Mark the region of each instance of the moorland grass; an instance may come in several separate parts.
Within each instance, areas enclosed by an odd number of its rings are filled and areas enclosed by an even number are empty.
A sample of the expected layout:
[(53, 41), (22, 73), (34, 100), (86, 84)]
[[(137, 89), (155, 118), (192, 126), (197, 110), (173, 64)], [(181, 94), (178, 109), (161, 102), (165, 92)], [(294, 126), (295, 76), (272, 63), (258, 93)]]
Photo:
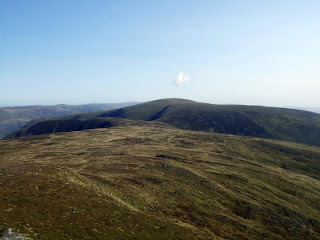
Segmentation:
[(0, 225), (11, 227), (18, 232), (26, 234), (35, 239), (300, 239), (319, 239), (320, 231), (320, 148), (305, 145), (264, 139), (182, 130), (156, 123), (150, 123), (137, 126), (117, 126), (112, 128), (46, 135), (0, 141), (0, 219)]

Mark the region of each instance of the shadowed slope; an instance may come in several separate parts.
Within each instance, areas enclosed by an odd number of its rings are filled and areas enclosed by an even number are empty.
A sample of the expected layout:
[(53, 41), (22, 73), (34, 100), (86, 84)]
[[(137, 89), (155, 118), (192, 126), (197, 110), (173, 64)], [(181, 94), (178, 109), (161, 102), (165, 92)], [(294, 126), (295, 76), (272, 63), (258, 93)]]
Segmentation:
[(305, 111), (279, 108), (256, 106), (222, 105), (217, 105), (198, 103), (186, 103), (188, 104), (170, 105), (156, 116), (154, 116), (154, 120), (164, 122), (180, 128), (187, 129), (205, 131), (212, 131), (220, 133), (225, 133), (239, 135), (252, 136), (282, 140), (297, 142), (320, 146), (320, 115), (318, 114)]
[(47, 134), (63, 132), (80, 131), (89, 129), (104, 128), (108, 128), (117, 126), (138, 125), (143, 125), (147, 124), (147, 122), (136, 120), (136, 121), (128, 119), (109, 118), (105, 117), (99, 117), (101, 118), (79, 119), (70, 119), (60, 120), (56, 119), (40, 120), (42, 121), (35, 120), (35, 123), (31, 123), (30, 126), (28, 125), (13, 134), (8, 136), (8, 138), (13, 135), (18, 138), (18, 137)]
[[(280, 108), (253, 106), (223, 105), (219, 105), (200, 103), (182, 99), (163, 99), (109, 111), (86, 114), (79, 114), (56, 118), (55, 121), (61, 121), (59, 125), (63, 125), (65, 120), (66, 127), (70, 125), (70, 120), (76, 121), (72, 125), (76, 125), (79, 120), (86, 120), (96, 122), (98, 118), (112, 117), (113, 118), (124, 118), (134, 120), (153, 121), (162, 122), (180, 128), (201, 131), (205, 131), (248, 136), (267, 138), (297, 142), (320, 146), (320, 115), (318, 114), (305, 111)], [(47, 121), (42, 122), (36, 121), (29, 124), (25, 128), (10, 135), (6, 138), (13, 138), (26, 135), (26, 130), (29, 135), (35, 135), (52, 132), (55, 132), (55, 129), (48, 130), (50, 126)], [(42, 129), (46, 129), (49, 131), (31, 131), (35, 124)], [(73, 131), (73, 128), (64, 127), (64, 132)], [(85, 127), (78, 130), (85, 130)]]
[(32, 120), (39, 118), (52, 117), (66, 114), (77, 113), (93, 112), (118, 108), (135, 104), (136, 103), (124, 103), (120, 104), (114, 103), (107, 104), (96, 104), (74, 105), (67, 105), (43, 106), (34, 106), (12, 107), (0, 107), (0, 139), (9, 134), (19, 129)]

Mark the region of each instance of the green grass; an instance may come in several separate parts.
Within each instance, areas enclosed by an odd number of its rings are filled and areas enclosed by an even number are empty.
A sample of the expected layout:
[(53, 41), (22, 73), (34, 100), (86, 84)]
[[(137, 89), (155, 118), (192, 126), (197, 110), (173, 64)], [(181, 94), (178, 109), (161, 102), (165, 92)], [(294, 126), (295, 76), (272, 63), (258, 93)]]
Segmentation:
[[(26, 234), (36, 239), (245, 239), (319, 239), (320, 231), (320, 148), (300, 144), (255, 138), (182, 130), (156, 123), (143, 124), (138, 125), (116, 126), (110, 128), (76, 132), (54, 134), (0, 141), (0, 208), (4, 210), (0, 215), (0, 225), (9, 226), (18, 232)], [(72, 208), (78, 209), (73, 213)]]

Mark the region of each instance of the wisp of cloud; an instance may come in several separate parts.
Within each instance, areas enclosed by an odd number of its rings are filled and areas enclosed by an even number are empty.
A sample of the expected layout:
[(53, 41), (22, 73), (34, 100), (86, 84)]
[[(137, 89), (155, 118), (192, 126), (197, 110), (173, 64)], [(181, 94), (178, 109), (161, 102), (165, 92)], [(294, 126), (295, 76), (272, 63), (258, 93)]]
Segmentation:
[(178, 86), (178, 85), (188, 82), (192, 81), (191, 80), (189, 76), (182, 72), (180, 72), (177, 77), (175, 81), (174, 80), (174, 85)]

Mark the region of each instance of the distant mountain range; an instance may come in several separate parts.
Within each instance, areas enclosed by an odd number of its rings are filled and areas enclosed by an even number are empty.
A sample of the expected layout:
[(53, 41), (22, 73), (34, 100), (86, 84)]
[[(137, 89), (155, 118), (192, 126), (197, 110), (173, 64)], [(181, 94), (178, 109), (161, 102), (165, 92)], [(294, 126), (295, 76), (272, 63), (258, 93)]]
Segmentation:
[[(104, 128), (119, 125), (118, 118), (131, 120), (130, 124), (134, 123), (134, 121), (159, 122), (182, 129), (212, 132), (245, 136), (249, 136), (289, 141), (313, 145), (320, 146), (320, 114), (310, 112), (306, 111), (282, 108), (255, 106), (233, 105), (218, 105), (201, 103), (183, 99), (162, 99), (132, 106), (94, 113), (76, 114), (60, 117), (32, 121), (24, 128), (8, 136), (7, 138), (14, 138), (25, 136), (44, 134), (59, 132), (66, 132), (97, 128)], [(121, 124), (129, 122), (122, 120)]]
[(138, 103), (128, 102), (130, 103), (116, 103), (96, 104), (74, 105), (67, 105), (43, 106), (32, 106), (10, 107), (0, 107), (0, 139), (9, 134), (21, 128), (30, 121), (34, 119), (55, 116), (74, 113), (82, 113), (107, 110), (129, 106), (133, 105)]
[(320, 115), (320, 107), (314, 107), (312, 108), (296, 108), (299, 109), (310, 111), (312, 112), (319, 113)]
[(285, 108), (292, 109), (303, 110), (312, 112), (317, 113), (319, 113), (320, 115), (320, 107), (304, 107), (288, 106), (283, 107)]

